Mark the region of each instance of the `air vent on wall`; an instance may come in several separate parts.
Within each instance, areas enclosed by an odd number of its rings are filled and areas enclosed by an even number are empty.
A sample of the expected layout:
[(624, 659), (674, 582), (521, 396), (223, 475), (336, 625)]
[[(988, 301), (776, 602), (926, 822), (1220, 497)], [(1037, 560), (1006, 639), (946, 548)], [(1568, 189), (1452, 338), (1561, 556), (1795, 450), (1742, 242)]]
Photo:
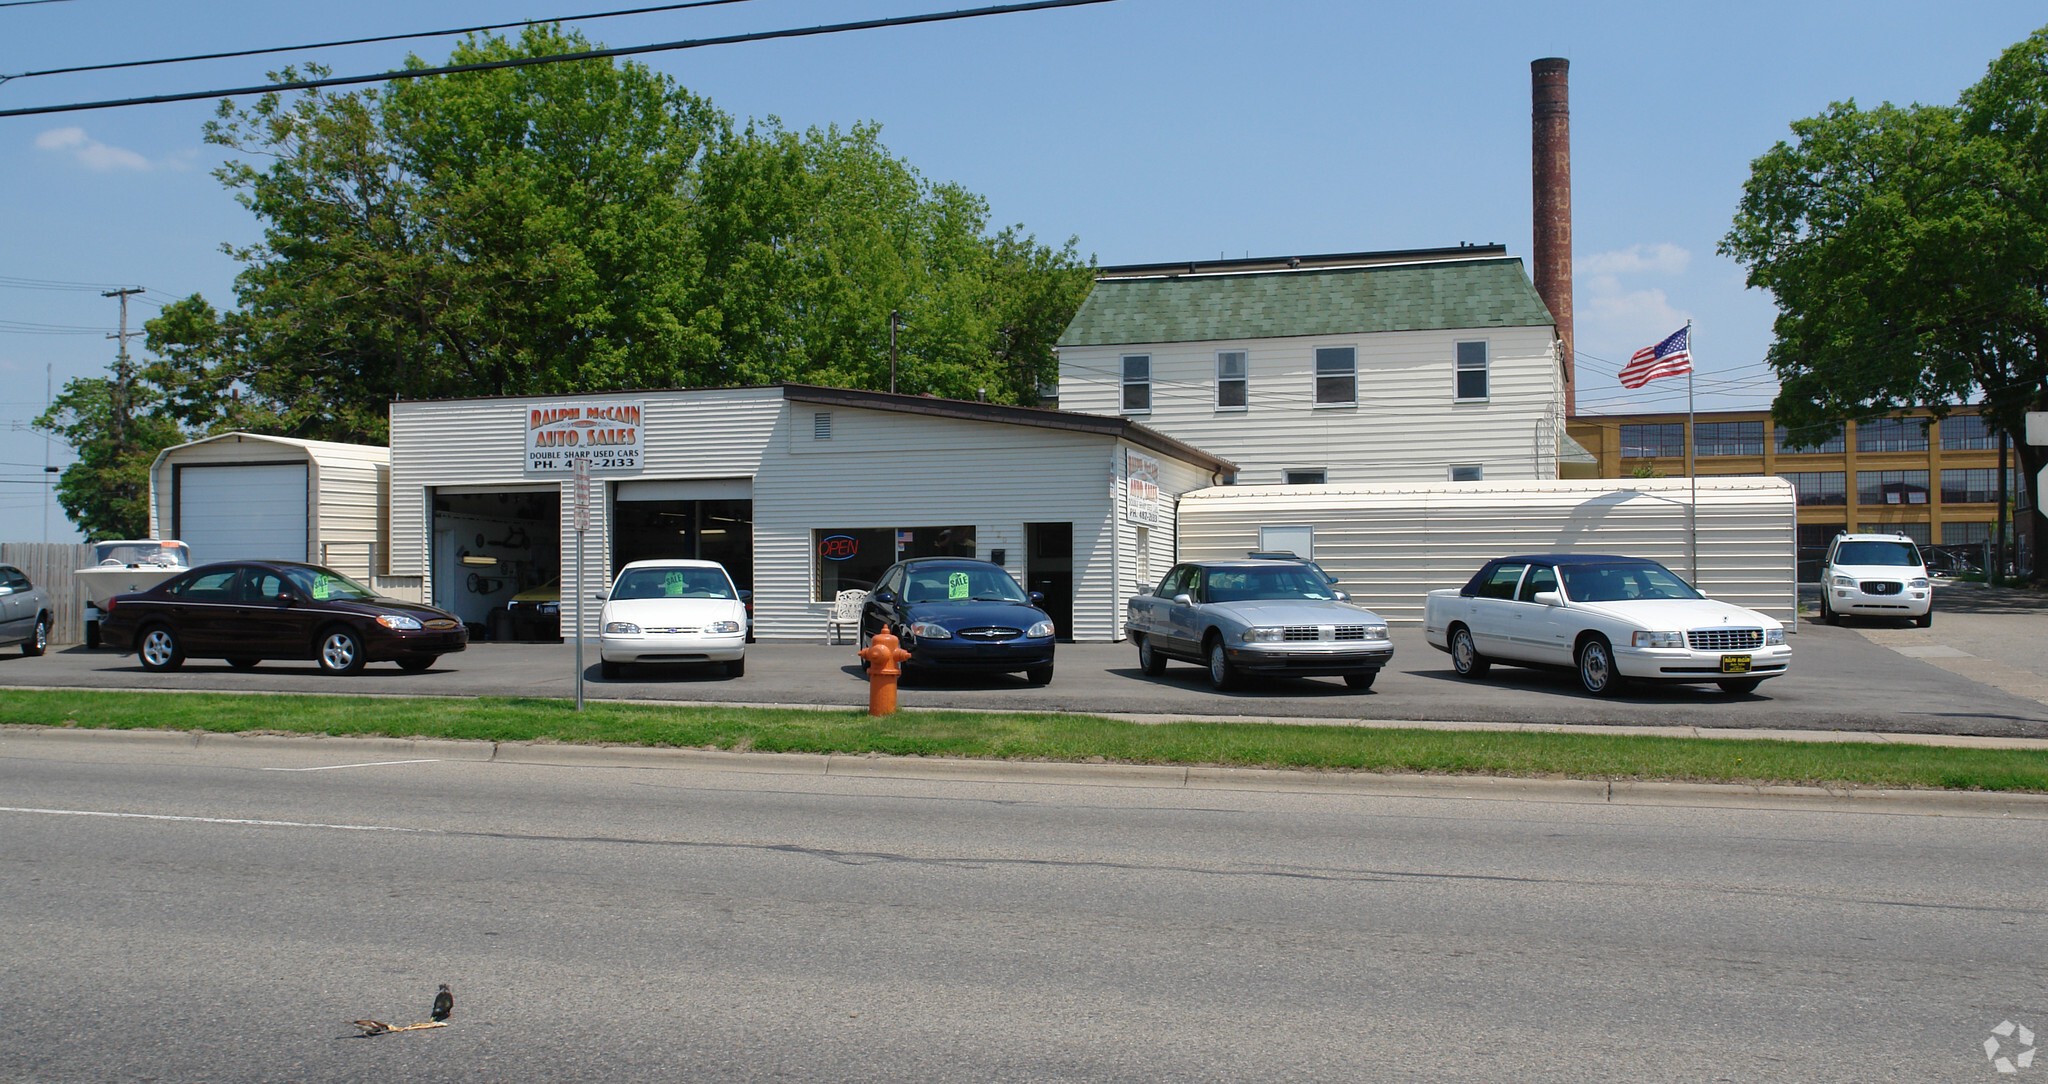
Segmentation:
[(831, 439), (832, 433), (832, 414), (828, 412), (819, 412), (814, 414), (814, 440), (822, 441)]

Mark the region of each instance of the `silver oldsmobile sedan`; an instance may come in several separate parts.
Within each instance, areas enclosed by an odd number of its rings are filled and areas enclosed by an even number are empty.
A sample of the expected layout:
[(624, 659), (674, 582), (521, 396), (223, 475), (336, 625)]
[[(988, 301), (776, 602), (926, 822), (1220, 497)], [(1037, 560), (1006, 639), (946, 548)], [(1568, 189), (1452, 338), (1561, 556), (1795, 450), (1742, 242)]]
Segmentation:
[(1147, 675), (1159, 676), (1172, 658), (1207, 666), (1213, 686), (1228, 689), (1248, 674), (1296, 677), (1341, 675), (1352, 689), (1368, 689), (1394, 653), (1386, 622), (1372, 611), (1349, 603), (1348, 596), (1303, 564), (1263, 560), (1184, 563), (1171, 569), (1152, 593), (1128, 600), (1128, 629), (1138, 649), (1140, 666)]

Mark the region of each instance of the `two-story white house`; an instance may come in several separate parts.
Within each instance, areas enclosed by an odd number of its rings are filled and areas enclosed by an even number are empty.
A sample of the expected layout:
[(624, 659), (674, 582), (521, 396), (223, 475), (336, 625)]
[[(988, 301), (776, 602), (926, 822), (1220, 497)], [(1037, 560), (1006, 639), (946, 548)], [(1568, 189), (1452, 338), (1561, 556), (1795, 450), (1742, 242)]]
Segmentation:
[(1501, 245), (1441, 249), (1105, 268), (1060, 341), (1059, 406), (1064, 410), (1126, 417), (1237, 464), (1239, 484), (1373, 485), (1399, 482), (1555, 479), (1564, 435), (1563, 380), (1553, 319), (1524, 269)]

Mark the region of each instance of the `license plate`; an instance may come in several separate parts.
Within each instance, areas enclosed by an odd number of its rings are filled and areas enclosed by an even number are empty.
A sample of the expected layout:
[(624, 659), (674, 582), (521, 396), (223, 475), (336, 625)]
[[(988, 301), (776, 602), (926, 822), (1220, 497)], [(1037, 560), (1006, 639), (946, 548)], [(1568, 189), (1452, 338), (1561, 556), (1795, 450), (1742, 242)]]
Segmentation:
[(1741, 655), (1723, 655), (1721, 659), (1721, 673), (1748, 673), (1751, 669), (1752, 656), (1745, 654)]

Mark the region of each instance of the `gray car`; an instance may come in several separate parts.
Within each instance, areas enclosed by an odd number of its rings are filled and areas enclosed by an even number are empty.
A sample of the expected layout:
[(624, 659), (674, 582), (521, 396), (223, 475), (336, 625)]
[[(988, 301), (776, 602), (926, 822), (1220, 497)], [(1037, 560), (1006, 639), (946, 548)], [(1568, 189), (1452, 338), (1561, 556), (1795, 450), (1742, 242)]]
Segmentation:
[(48, 646), (53, 614), (50, 602), (45, 592), (34, 587), (23, 570), (10, 565), (0, 565), (0, 646), (20, 643), (23, 654), (31, 656), (43, 655)]
[(1130, 599), (1127, 607), (1128, 629), (1138, 650), (1141, 669), (1148, 675), (1162, 674), (1170, 658), (1206, 665), (1213, 686), (1222, 690), (1236, 685), (1242, 675), (1342, 676), (1351, 688), (1368, 689), (1394, 653), (1385, 621), (1372, 611), (1349, 603), (1348, 596), (1301, 562), (1252, 560), (1183, 563), (1170, 570), (1153, 592)]

